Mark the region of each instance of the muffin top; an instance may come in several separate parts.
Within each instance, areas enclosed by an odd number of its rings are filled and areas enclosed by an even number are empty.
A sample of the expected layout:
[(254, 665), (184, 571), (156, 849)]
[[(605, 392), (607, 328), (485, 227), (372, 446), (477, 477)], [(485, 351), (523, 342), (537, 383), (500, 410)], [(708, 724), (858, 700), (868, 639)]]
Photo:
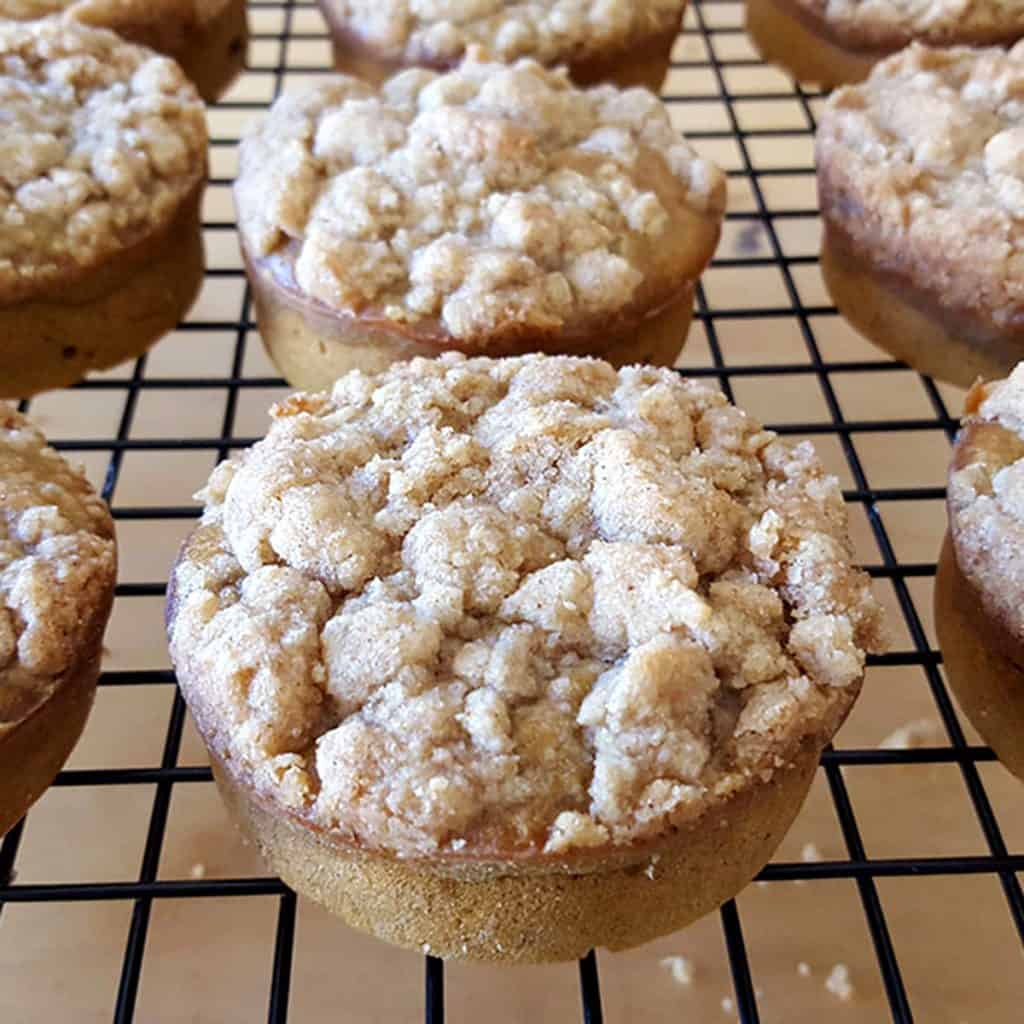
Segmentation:
[(527, 0), (513, 3), (506, 0), (323, 0), (332, 20), (384, 59), (431, 65), (455, 64), (472, 44), (484, 45), (505, 63), (526, 56), (547, 64), (568, 62), (625, 50), (657, 35), (676, 31), (686, 0)]
[(828, 225), (837, 227), (882, 270), (897, 274), (940, 300), (944, 308), (979, 314), (1002, 328), (1024, 328), (1024, 42), (1010, 50), (930, 49), (917, 44), (878, 65), (866, 82), (834, 92), (820, 120), (817, 145), (821, 207)]
[(976, 385), (967, 396), (963, 425), (955, 446), (948, 487), (948, 504), (950, 531), (958, 566), (974, 589), (987, 615), (1001, 625), (1018, 645), (1024, 644), (1024, 363), (1005, 380)]
[(1024, 9), (1019, 0), (795, 0), (798, 4), (832, 28), (844, 45), (872, 49), (895, 50), (915, 41), (936, 45), (966, 44), (981, 45), (1015, 42), (1024, 32)]
[(589, 331), (613, 318), (637, 318), (677, 297), (707, 262), (717, 241), (724, 201), (724, 178), (714, 165), (698, 157), (673, 128), (666, 107), (646, 89), (576, 89), (564, 75), (527, 60), (510, 67), (487, 62), (477, 51), (449, 74), (414, 68), (396, 75), (378, 91), (354, 78), (333, 77), (306, 92), (276, 101), (267, 120), (243, 141), (235, 195), (240, 228), (250, 259), (274, 256), (275, 272), (296, 289), (326, 307), (473, 344)]
[(108, 509), (81, 474), (47, 444), (42, 434), (27, 418), (0, 402), (0, 582), (0, 738), (51, 694), (63, 674), (96, 652), (113, 596), (116, 568), (113, 524)]
[(0, 22), (0, 301), (18, 301), (66, 284), (167, 225), (205, 175), (206, 133), (204, 107), (193, 87), (173, 62), (122, 40), (112, 33), (55, 18), (36, 22)]
[(296, 394), (274, 408), (268, 437), (217, 467), (205, 491), (204, 517), (178, 556), (169, 604), (171, 651), (185, 695), (210, 749), (273, 804), (352, 842), (404, 856), (566, 855), (590, 848), (645, 844), (788, 764), (801, 748), (826, 744), (859, 691), (867, 651), (880, 644), (880, 613), (864, 573), (852, 566), (843, 499), (809, 444), (787, 445), (709, 387), (648, 366), (616, 371), (603, 361), (538, 355), (497, 360), (448, 353), (436, 360), (413, 359), (373, 376), (357, 371), (340, 378), (331, 394)]

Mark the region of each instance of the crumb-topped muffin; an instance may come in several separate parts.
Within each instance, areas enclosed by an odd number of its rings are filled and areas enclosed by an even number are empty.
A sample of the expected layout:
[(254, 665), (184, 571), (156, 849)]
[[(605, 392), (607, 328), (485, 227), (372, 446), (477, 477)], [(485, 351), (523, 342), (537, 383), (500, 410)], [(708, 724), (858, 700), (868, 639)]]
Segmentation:
[(378, 83), (404, 67), (417, 65), (445, 71), (457, 65), (471, 46), (482, 45), (505, 63), (528, 57), (548, 66), (566, 65), (573, 80), (584, 86), (608, 80), (623, 87), (641, 84), (659, 92), (669, 67), (672, 47), (681, 26), (686, 0), (429, 0), (318, 0), (330, 29), (338, 69)]
[(353, 78), (338, 77), (275, 102), (268, 118), (243, 140), (235, 195), (240, 231), (262, 337), (285, 378), (300, 387), (325, 388), (351, 367), (377, 371), (396, 359), (451, 349), (497, 356), (537, 350), (603, 355), (615, 362), (674, 362), (691, 321), (694, 283), (717, 245), (724, 205), (724, 177), (715, 165), (700, 158), (672, 127), (666, 107), (646, 90), (576, 89), (564, 76), (530, 61), (500, 66), (473, 52), (457, 70), (444, 74), (416, 69), (398, 74), (378, 90)]
[(972, 722), (1010, 770), (1024, 779), (1024, 366), (1018, 366), (1006, 380), (976, 385), (968, 395), (963, 423), (955, 445), (948, 484), (949, 535), (941, 558), (936, 589), (936, 620), (949, 682)]
[(880, 613), (865, 575), (851, 565), (843, 499), (809, 444), (787, 445), (711, 388), (659, 369), (538, 355), (500, 360), (449, 355), (397, 364), (380, 375), (351, 372), (328, 393), (296, 395), (276, 406), (267, 438), (217, 467), (203, 495), (207, 507), (172, 571), (168, 616), (172, 660), (225, 796), (284, 879), (356, 925), (392, 942), (449, 957), (533, 961), (575, 958), (596, 944), (623, 949), (680, 927), (729, 898), (762, 867), (800, 806), (821, 751), (845, 716), (860, 689), (866, 653), (880, 642)]
[(747, 26), (763, 57), (787, 67), (796, 77), (829, 87), (856, 82), (866, 78), (876, 63), (916, 42), (934, 46), (1011, 46), (1024, 36), (1024, 8), (1018, 0), (747, 0)]
[(248, 35), (245, 0), (0, 0), (0, 18), (28, 21), (64, 13), (86, 24), (115, 31), (126, 40), (146, 46), (176, 61), (207, 102), (213, 102), (227, 89), (244, 66)]
[(47, 445), (39, 429), (10, 407), (0, 402), (0, 497), (5, 514), (0, 519), (0, 837), (11, 828), (50, 785), (81, 733), (93, 699), (99, 668), (102, 637), (114, 596), (116, 560), (111, 514), (83, 476)]
[(839, 309), (865, 336), (921, 370), (967, 387), (978, 376), (1005, 376), (1024, 352), (1024, 46), (1012, 50), (930, 49), (915, 45), (879, 66), (866, 83), (836, 91), (821, 117), (817, 137), (818, 184), (824, 229), (822, 264), (825, 281)]
[(90, 369), (106, 367), (140, 352), (178, 322), (191, 303), (202, 279), (203, 261), (198, 207), (205, 178), (207, 138), (203, 103), (175, 63), (107, 32), (57, 18), (34, 22), (0, 22), (0, 256), (0, 396), (16, 397), (74, 382)]

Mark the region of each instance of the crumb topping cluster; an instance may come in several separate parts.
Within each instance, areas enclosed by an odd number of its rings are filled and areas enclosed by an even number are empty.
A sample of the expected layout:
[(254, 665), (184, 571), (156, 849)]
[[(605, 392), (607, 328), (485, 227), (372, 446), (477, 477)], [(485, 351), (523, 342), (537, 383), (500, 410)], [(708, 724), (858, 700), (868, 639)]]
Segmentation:
[(899, 48), (914, 40), (935, 45), (1008, 43), (1024, 32), (1024, 9), (1018, 0), (796, 0), (841, 34), (846, 44), (887, 49)]
[(490, 63), (476, 52), (446, 75), (416, 68), (395, 76), (378, 91), (355, 79), (337, 76), (303, 94), (278, 99), (267, 120), (243, 141), (235, 196), (243, 239), (252, 258), (285, 252), (296, 288), (328, 306), (402, 322), (437, 321), (450, 336), (463, 340), (542, 334), (586, 326), (670, 300), (698, 274), (713, 252), (724, 205), (724, 178), (716, 166), (698, 157), (672, 127), (666, 107), (646, 90), (576, 89), (563, 75), (526, 60), (511, 67)]
[(330, 0), (331, 17), (384, 57), (414, 63), (437, 64), (455, 63), (472, 44), (482, 44), (504, 62), (527, 56), (546, 64), (572, 61), (596, 54), (626, 49), (655, 36), (677, 30), (686, 0), (527, 0), (518, 3), (505, 0)]
[(1024, 639), (1024, 457), (1024, 365), (1020, 366), (1005, 380), (977, 386), (968, 395), (964, 426), (957, 443), (948, 489), (950, 531), (959, 568), (981, 594), (986, 611), (993, 615), (1020, 640)]
[(121, 40), (113, 34), (56, 18), (38, 22), (0, 22), (0, 107), (3, 129), (0, 133), (0, 299), (16, 302), (112, 257), (171, 221), (183, 201), (204, 178), (207, 140), (204, 107), (194, 89), (174, 62)]
[(898, 270), (953, 310), (980, 311), (1002, 326), (1019, 328), (1024, 319), (1024, 46), (1023, 42), (1011, 50), (931, 49), (916, 45), (877, 66), (867, 82), (834, 92), (822, 117), (817, 140), (820, 191), (826, 223), (836, 222), (879, 268)]
[(9, 406), (0, 403), (0, 690), (0, 729), (23, 718), (52, 688), (55, 678), (75, 664), (95, 615), (110, 604), (116, 572), (113, 525), (107, 508), (80, 473), (51, 448), (37, 428)]
[(205, 491), (206, 512), (174, 569), (170, 616), (171, 649), (184, 692), (210, 747), (270, 798), (357, 842), (409, 856), (433, 852), (564, 851), (647, 840), (786, 764), (802, 741), (825, 744), (858, 691), (866, 653), (881, 643), (880, 611), (864, 574), (852, 566), (838, 481), (825, 475), (809, 443), (786, 445), (710, 387), (649, 367), (614, 370), (602, 361), (537, 356), (495, 361), (449, 353), (437, 360), (401, 363), (376, 376), (350, 372), (327, 394), (298, 394), (275, 407), (268, 437), (216, 468)]

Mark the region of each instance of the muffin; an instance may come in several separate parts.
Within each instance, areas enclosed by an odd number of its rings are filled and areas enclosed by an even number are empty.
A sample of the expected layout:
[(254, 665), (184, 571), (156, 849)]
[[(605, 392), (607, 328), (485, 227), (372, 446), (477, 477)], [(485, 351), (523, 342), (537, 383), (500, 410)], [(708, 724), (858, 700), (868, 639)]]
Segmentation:
[(426, 4), (411, 0), (317, 0), (331, 33), (337, 69), (379, 84), (403, 67), (420, 66), (444, 72), (456, 66), (472, 46), (484, 46), (505, 64), (529, 57), (547, 66), (565, 65), (574, 81), (583, 86), (608, 81), (623, 87), (643, 85), (658, 93), (670, 67), (671, 50), (681, 26), (686, 0), (447, 0)]
[(0, 837), (19, 821), (51, 783), (77, 742), (91, 706), (99, 673), (102, 638), (114, 595), (116, 564), (113, 524), (108, 510), (81, 474), (47, 445), (41, 432), (22, 415), (0, 402), (0, 494), (5, 514), (0, 519)]
[(1024, 43), (1011, 50), (930, 49), (916, 45), (878, 66), (866, 83), (836, 91), (820, 119), (817, 140), (818, 183), (823, 226), (822, 269), (826, 285), (841, 313), (867, 338), (923, 372), (966, 387), (979, 376), (1005, 376), (1024, 353), (1024, 83)]
[(672, 127), (665, 105), (644, 89), (575, 89), (561, 73), (524, 60), (511, 67), (487, 62), (475, 51), (454, 71), (443, 74), (416, 68), (393, 77), (378, 91), (354, 78), (333, 77), (303, 93), (276, 100), (268, 118), (243, 140), (235, 194), (242, 247), (263, 340), (272, 359), (292, 385), (324, 390), (352, 367), (377, 372), (396, 359), (435, 355), (446, 349), (499, 357), (534, 351), (598, 355), (618, 364), (634, 362), (674, 363), (692, 318), (694, 283), (715, 250), (723, 216), (725, 181), (716, 166), (699, 158)]
[(934, 46), (1009, 47), (1024, 37), (1024, 5), (1010, 0), (747, 0), (746, 26), (763, 59), (782, 65), (798, 79), (814, 82), (826, 88), (862, 81), (877, 63), (916, 42)]
[(0, 397), (18, 397), (71, 384), (92, 369), (107, 367), (140, 353), (177, 323), (192, 303), (202, 280), (203, 256), (199, 209), (205, 178), (206, 142), (205, 107), (176, 64), (108, 32), (55, 18), (37, 22), (0, 22), (0, 293)]
[(146, 46), (176, 61), (207, 102), (215, 102), (244, 68), (248, 36), (245, 0), (85, 0), (0, 0), (0, 18), (27, 21), (67, 12), (70, 17), (95, 27), (110, 29), (131, 42)]
[(576, 958), (597, 945), (622, 950), (679, 928), (733, 896), (764, 865), (801, 805), (822, 749), (847, 714), (860, 689), (866, 653), (880, 642), (880, 613), (865, 575), (851, 565), (845, 509), (836, 479), (825, 476), (810, 444), (787, 445), (708, 386), (651, 366), (616, 370), (600, 360), (536, 355), (495, 360), (451, 354), (400, 363), (375, 376), (353, 370), (328, 393), (295, 394), (274, 408), (268, 437), (216, 468), (202, 496), (207, 507), (172, 571), (167, 613), (172, 661), (228, 805), (287, 883), (358, 927), (392, 943), (449, 958), (534, 962)]
[(1024, 364), (1004, 380), (973, 387), (967, 398), (964, 420), (954, 448), (948, 486), (949, 530), (938, 568), (935, 596), (936, 625), (949, 684), (970, 720), (1012, 773), (1024, 779)]

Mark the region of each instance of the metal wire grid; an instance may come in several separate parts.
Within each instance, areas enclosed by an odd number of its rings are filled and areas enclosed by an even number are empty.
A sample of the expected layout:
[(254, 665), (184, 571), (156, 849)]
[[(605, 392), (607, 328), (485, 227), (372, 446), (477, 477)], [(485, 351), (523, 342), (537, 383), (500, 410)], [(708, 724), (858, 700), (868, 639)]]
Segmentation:
[[(796, 159), (783, 166), (759, 167), (751, 152), (761, 138), (788, 139), (798, 149), (814, 134), (816, 94), (790, 84), (776, 92), (746, 92), (728, 83), (759, 63), (729, 45), (741, 38), (741, 4), (735, 0), (694, 0), (682, 40), (697, 43), (704, 57), (674, 61), (676, 71), (710, 73), (714, 92), (665, 97), (673, 105), (720, 101), (727, 124), (716, 130), (686, 130), (696, 144), (733, 143), (739, 163), (728, 174), (749, 184), (750, 209), (728, 214), (727, 221), (762, 226), (770, 254), (717, 259), (712, 267), (773, 267), (781, 274), (786, 303), (760, 308), (710, 302), (705, 286), (697, 288), (697, 318), (705, 333), (712, 363), (686, 372), (716, 378), (731, 399), (736, 381), (753, 376), (809, 375), (817, 380), (828, 410), (828, 422), (788, 423), (775, 428), (785, 434), (832, 436), (838, 440), (854, 483), (844, 497), (864, 509), (883, 562), (869, 567), (872, 575), (891, 581), (913, 647), (871, 659), (874, 665), (921, 667), (951, 746), (904, 750), (856, 749), (827, 750), (821, 761), (849, 857), (816, 863), (772, 863), (761, 874), (762, 881), (851, 878), (857, 886), (893, 1022), (910, 1024), (914, 1017), (875, 883), (878, 878), (930, 875), (989, 874), (998, 877), (1015, 930), (1024, 944), (1024, 898), (1016, 873), (1024, 870), (1024, 855), (1011, 855), (976, 765), (995, 759), (988, 748), (968, 745), (939, 672), (940, 655), (931, 649), (907, 582), (934, 574), (934, 563), (900, 564), (878, 505), (887, 501), (934, 501), (944, 496), (941, 487), (872, 488), (852, 438), (862, 431), (939, 431), (951, 440), (957, 425), (933, 381), (922, 378), (932, 414), (925, 418), (854, 421), (844, 417), (832, 375), (839, 373), (871, 374), (897, 367), (892, 361), (828, 361), (823, 357), (813, 320), (836, 315), (832, 306), (804, 304), (796, 278), (799, 267), (816, 263), (815, 255), (787, 255), (780, 234), (785, 223), (816, 217), (815, 209), (781, 208), (768, 202), (769, 179), (813, 174), (808, 161)], [(0, 844), (0, 913), (6, 903), (130, 900), (133, 906), (113, 1015), (116, 1024), (133, 1021), (153, 900), (235, 896), (277, 896), (278, 908), (267, 1021), (278, 1024), (287, 1020), (296, 923), (296, 896), (275, 878), (157, 880), (173, 786), (212, 780), (209, 768), (177, 766), (186, 708), (175, 690), (159, 767), (65, 770), (55, 784), (65, 788), (152, 783), (155, 793), (137, 882), (16, 884), (15, 871), (24, 822), (15, 827)], [(108, 458), (103, 491), (118, 521), (188, 519), (198, 515), (194, 506), (129, 507), (116, 503), (116, 488), (127, 451), (196, 449), (221, 457), (256, 440), (234, 433), (240, 392), (282, 384), (278, 378), (243, 374), (243, 360), (254, 329), (248, 288), (244, 286), (237, 320), (190, 320), (179, 327), (182, 332), (233, 332), (234, 349), (228, 376), (186, 377), (152, 375), (143, 356), (126, 379), (99, 378), (79, 384), (78, 389), (104, 392), (123, 405), (113, 438), (63, 440), (57, 446), (70, 452), (104, 452)], [(868, 859), (842, 771), (843, 766), (945, 763), (957, 765), (988, 848), (985, 856)], [(242, 100), (220, 104), (222, 110), (258, 110), (279, 93), (289, 73), (324, 74), (328, 65), (298, 67), (290, 58), (291, 43), (326, 40), (322, 32), (297, 30), (311, 8), (294, 0), (250, 0), (256, 25), (249, 70), (267, 79), (266, 101)], [(133, 438), (132, 427), (141, 394), (149, 389), (198, 390), (225, 397), (220, 434), (201, 438)], [(719, 340), (720, 325), (731, 320), (780, 317), (794, 321), (806, 352), (806, 360), (789, 363), (729, 364)], [(760, 1018), (740, 917), (733, 901), (719, 911), (741, 1023), (756, 1024)], [(742, 104), (796, 100), (805, 122), (798, 128), (764, 129), (743, 127)], [(582, 1019), (590, 1024), (603, 1021), (597, 958), (592, 953), (578, 964)], [(423, 1010), (428, 1024), (445, 1020), (443, 962), (425, 957)], [(149, 686), (174, 683), (171, 671), (106, 671), (101, 686)], [(234, 148), (238, 137), (213, 132), (213, 186), (230, 186), (230, 177), (218, 173), (217, 153)], [(118, 598), (159, 597), (165, 589), (162, 582), (119, 584)], [(206, 233), (235, 230), (232, 221), (205, 220)], [(207, 278), (242, 278), (241, 269), (210, 269)]]

